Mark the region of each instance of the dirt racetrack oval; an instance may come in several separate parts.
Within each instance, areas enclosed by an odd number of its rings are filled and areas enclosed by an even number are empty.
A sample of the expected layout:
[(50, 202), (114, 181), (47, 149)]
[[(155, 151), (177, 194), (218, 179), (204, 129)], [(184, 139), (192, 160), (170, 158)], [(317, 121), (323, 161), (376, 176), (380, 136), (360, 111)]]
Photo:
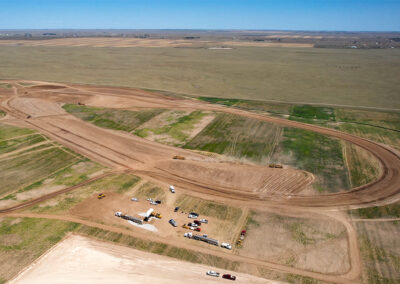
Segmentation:
[[(123, 88), (99, 87), (76, 85), (64, 85), (62, 89), (58, 83), (55, 89), (50, 83), (34, 82), (36, 86), (30, 89), (19, 86), (14, 81), (14, 95), (3, 100), (1, 106), (7, 113), (20, 123), (27, 124), (72, 149), (97, 161), (121, 168), (132, 170), (137, 173), (165, 181), (172, 181), (176, 184), (193, 191), (197, 191), (210, 196), (239, 200), (256, 206), (275, 205), (335, 209), (357, 208), (387, 204), (398, 200), (400, 189), (400, 157), (398, 153), (388, 147), (353, 135), (322, 127), (258, 114), (242, 110), (220, 106), (194, 100), (168, 97), (135, 89)], [(126, 105), (130, 107), (147, 107), (192, 109), (216, 111), (234, 114), (277, 124), (288, 127), (293, 127), (316, 132), (350, 142), (372, 153), (380, 162), (382, 166), (382, 174), (378, 179), (368, 184), (344, 192), (311, 196), (294, 194), (273, 198), (255, 194), (250, 191), (235, 190), (226, 186), (218, 186), (203, 180), (199, 183), (195, 172), (186, 176), (180, 176), (173, 172), (157, 165), (165, 163), (175, 154), (184, 155), (197, 159), (205, 159), (202, 155), (174, 147), (163, 145), (134, 136), (100, 128), (80, 120), (64, 112), (60, 103), (77, 103), (77, 98), (90, 105), (111, 107), (115, 104), (119, 107)], [(28, 114), (33, 118), (27, 119)], [(19, 92), (19, 88), (26, 92)]]

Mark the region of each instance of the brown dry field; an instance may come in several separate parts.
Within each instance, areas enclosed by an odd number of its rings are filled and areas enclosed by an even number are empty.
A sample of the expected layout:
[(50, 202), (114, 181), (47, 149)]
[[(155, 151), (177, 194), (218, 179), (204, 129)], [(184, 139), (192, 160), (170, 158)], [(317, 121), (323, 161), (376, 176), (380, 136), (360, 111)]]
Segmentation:
[(240, 46), (267, 47), (293, 47), (312, 48), (314, 44), (306, 43), (275, 43), (271, 42), (239, 41), (214, 41), (194, 40), (152, 39), (122, 38), (108, 38), (91, 37), (87, 38), (66, 38), (58, 39), (36, 40), (0, 40), (0, 46), (72, 46), (109, 47), (194, 47), (201, 46), (205, 47), (222, 46), (227, 46), (231, 47)]
[[(108, 199), (99, 201), (93, 196), (77, 205), (66, 215), (23, 213), (13, 213), (13, 211), (47, 200), (63, 192), (53, 192), (0, 212), (12, 216), (56, 219), (75, 222), (91, 226), (177, 246), (253, 265), (260, 265), (268, 269), (310, 277), (324, 281), (342, 283), (354, 283), (359, 281), (361, 273), (360, 258), (355, 230), (345, 216), (333, 211), (387, 204), (399, 200), (400, 168), (400, 158), (398, 153), (385, 146), (355, 136), (330, 129), (205, 103), (200, 101), (170, 97), (135, 89), (56, 84), (30, 81), (31, 86), (27, 86), (17, 81), (8, 81), (13, 87), (13, 92), (0, 90), (1, 105), (0, 109), (8, 114), (1, 122), (14, 125), (33, 128), (46, 135), (63, 145), (93, 160), (116, 170), (124, 170), (159, 184), (165, 188), (169, 184), (174, 184), (182, 193), (244, 209), (273, 210), (279, 214), (288, 215), (314, 214), (337, 221), (344, 228), (346, 239), (339, 241), (348, 253), (348, 265), (336, 268), (336, 275), (329, 271), (317, 271), (315, 262), (311, 267), (304, 263), (297, 267), (285, 264), (278, 264), (263, 256), (237, 255), (236, 250), (228, 251), (210, 247), (204, 244), (193, 246), (193, 241), (186, 239), (182, 242), (181, 229), (171, 233), (167, 224), (153, 220), (154, 224), (160, 226), (159, 235), (130, 228), (121, 220), (116, 220), (112, 213), (119, 210), (131, 210), (132, 202), (125, 197), (110, 194)], [(289, 168), (273, 169), (252, 164), (227, 161), (223, 157), (204, 155), (197, 151), (191, 151), (160, 144), (118, 131), (103, 129), (80, 120), (64, 111), (61, 106), (66, 103), (77, 103), (79, 102), (98, 107), (112, 107), (125, 109), (160, 108), (176, 110), (198, 110), (231, 113), (287, 126), (310, 130), (335, 137), (357, 145), (375, 157), (382, 166), (382, 173), (375, 181), (349, 191), (334, 194), (312, 195), (300, 194), (313, 181), (312, 174)], [(157, 208), (169, 219), (175, 196), (168, 198), (165, 204)], [(138, 202), (135, 213), (144, 211), (148, 206)], [(172, 160), (173, 155), (185, 156), (186, 160), (182, 161)], [(243, 217), (233, 230), (238, 231), (245, 220)], [(102, 219), (96, 219), (92, 212), (101, 212)], [(186, 218), (178, 217), (178, 223), (185, 222)], [(255, 241), (264, 239), (262, 234), (256, 237)], [(210, 227), (211, 232), (217, 232), (217, 228)], [(113, 226), (120, 221), (120, 227)], [(230, 243), (235, 239), (231, 236)]]
[[(165, 257), (143, 252), (136, 250), (90, 239), (77, 235), (73, 235), (58, 244), (33, 264), (27, 268), (17, 277), (9, 282), (12, 283), (59, 283), (60, 279), (65, 283), (110, 283), (111, 278), (113, 283), (186, 283), (190, 281), (197, 283), (219, 283), (220, 279), (212, 277), (206, 275), (205, 272), (209, 270), (219, 271), (223, 273), (230, 273), (238, 278), (236, 283), (277, 283), (274, 281), (269, 281), (246, 274), (227, 271), (221, 271), (220, 269), (203, 265), (191, 264)], [(102, 281), (98, 278), (100, 274)]]

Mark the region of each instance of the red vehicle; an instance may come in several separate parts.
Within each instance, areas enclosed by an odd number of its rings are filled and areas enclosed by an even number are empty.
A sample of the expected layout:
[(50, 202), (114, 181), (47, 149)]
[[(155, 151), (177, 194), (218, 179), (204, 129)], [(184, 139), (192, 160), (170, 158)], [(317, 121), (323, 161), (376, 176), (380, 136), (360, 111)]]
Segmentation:
[(200, 232), (201, 230), (201, 228), (197, 228), (199, 227), (195, 228), (195, 231)]
[(228, 274), (224, 274), (222, 277), (222, 278), (232, 280), (236, 280), (236, 276)]
[(201, 222), (197, 220), (194, 220), (196, 221), (192, 221), (199, 226), (201, 225)]
[(241, 233), (242, 236), (245, 236), (246, 234), (246, 230), (242, 230)]

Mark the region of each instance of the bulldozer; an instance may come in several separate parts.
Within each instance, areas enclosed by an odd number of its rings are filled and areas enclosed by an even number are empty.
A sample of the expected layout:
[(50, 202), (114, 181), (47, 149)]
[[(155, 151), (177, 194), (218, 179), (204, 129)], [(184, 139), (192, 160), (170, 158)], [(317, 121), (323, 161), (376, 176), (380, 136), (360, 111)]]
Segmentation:
[(154, 213), (154, 212), (149, 216), (154, 217), (160, 219), (162, 219), (162, 215), (159, 213)]
[(102, 199), (106, 197), (106, 195), (102, 193), (98, 194), (97, 198), (100, 199)]
[(177, 155), (176, 155), (172, 158), (174, 159), (181, 160), (185, 160), (185, 157)]

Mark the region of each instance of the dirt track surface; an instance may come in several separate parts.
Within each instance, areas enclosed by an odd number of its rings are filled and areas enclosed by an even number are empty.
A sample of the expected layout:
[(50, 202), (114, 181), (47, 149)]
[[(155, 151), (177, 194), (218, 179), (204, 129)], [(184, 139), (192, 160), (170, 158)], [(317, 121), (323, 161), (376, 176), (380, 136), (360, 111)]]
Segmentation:
[[(194, 100), (169, 97), (134, 89), (54, 84), (34, 81), (35, 87), (24, 87), (14, 82), (14, 95), (2, 101), (2, 107), (12, 119), (5, 120), (15, 124), (27, 125), (40, 131), (70, 148), (97, 161), (116, 168), (133, 170), (137, 174), (176, 184), (186, 190), (199, 192), (211, 198), (217, 197), (244, 202), (248, 205), (261, 207), (267, 205), (295, 206), (306, 208), (319, 208), (336, 209), (357, 208), (393, 202), (399, 199), (400, 185), (400, 158), (397, 153), (386, 147), (359, 137), (322, 127), (257, 114), (241, 110), (214, 105)], [(306, 196), (294, 193), (300, 192), (302, 188), (290, 190), (289, 194), (273, 195), (262, 193), (258, 184), (249, 182), (247, 186), (217, 180), (210, 170), (209, 175), (198, 168), (213, 167), (240, 172), (245, 175), (259, 171), (262, 178), (264, 172), (254, 165), (243, 165), (211, 160), (207, 157), (193, 152), (153, 142), (125, 133), (100, 128), (80, 120), (65, 112), (61, 107), (61, 103), (76, 103), (79, 101), (92, 106), (133, 109), (153, 107), (161, 108), (217, 111), (235, 114), (278, 124), (289, 127), (295, 127), (320, 133), (351, 142), (371, 152), (381, 163), (383, 168), (381, 177), (372, 183), (345, 192), (312, 196)], [(188, 159), (179, 163), (171, 159), (173, 155), (183, 155)], [(299, 179), (299, 186), (304, 187), (308, 183)], [(288, 186), (282, 179), (282, 187)], [(265, 169), (265, 173), (272, 173), (269, 169)], [(28, 114), (33, 118), (27, 119)]]

